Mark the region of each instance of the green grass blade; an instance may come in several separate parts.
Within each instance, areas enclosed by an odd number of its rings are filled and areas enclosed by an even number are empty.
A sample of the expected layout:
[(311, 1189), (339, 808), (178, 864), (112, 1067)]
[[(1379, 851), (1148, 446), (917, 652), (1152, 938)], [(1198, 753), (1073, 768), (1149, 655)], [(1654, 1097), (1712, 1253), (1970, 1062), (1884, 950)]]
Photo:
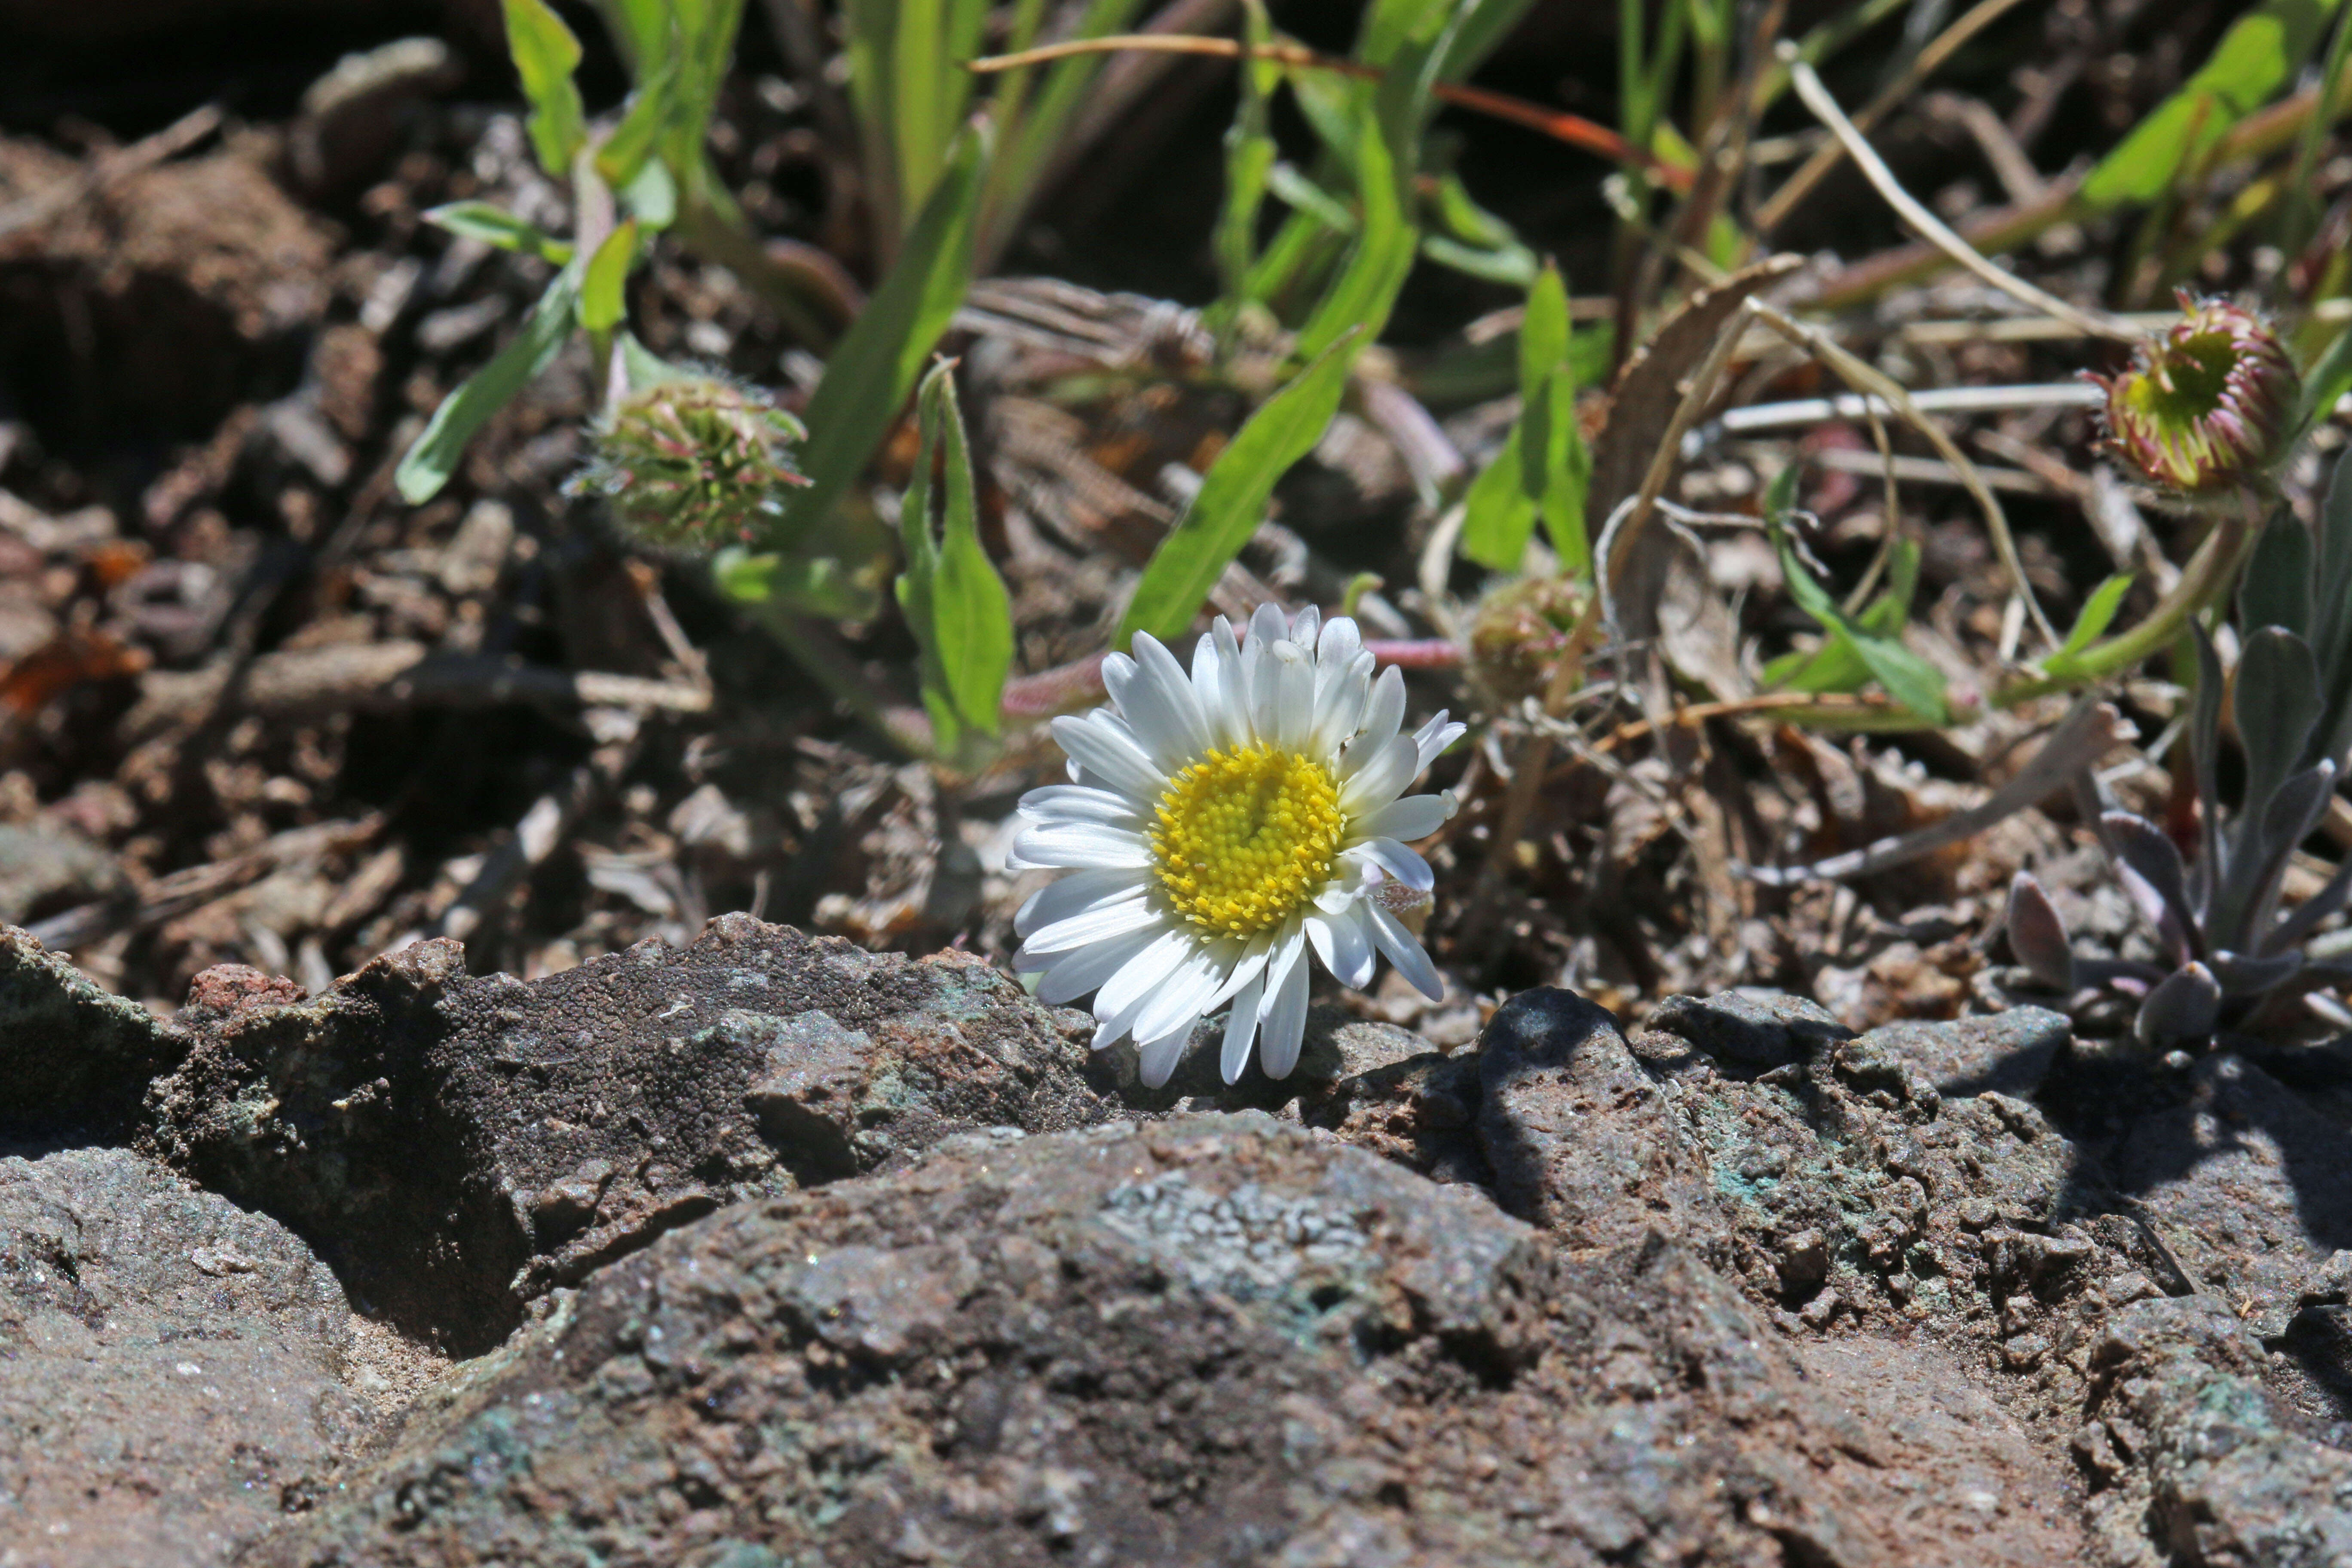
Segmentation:
[(448, 204), (427, 210), (422, 215), (426, 221), (451, 233), (476, 238), (501, 249), (540, 257), (560, 267), (571, 261), (574, 250), (571, 244), (549, 235), (530, 224), (483, 201), (465, 201)]
[(640, 226), (633, 217), (614, 228), (591, 258), (584, 271), (579, 307), (581, 324), (593, 334), (605, 334), (620, 323), (626, 314), (625, 286), (627, 278), (636, 258)]
[(2293, 78), (2315, 50), (2326, 19), (2341, 0), (2270, 0), (2231, 24), (2210, 57), (2180, 88), (2148, 115), (2092, 170), (2081, 189), (2082, 199), (2095, 209), (2153, 202), (2170, 189), (2177, 178), (2239, 121), (2259, 108)]
[(621, 121), (596, 152), (595, 163), (599, 174), (614, 191), (625, 188), (635, 181), (656, 149), (673, 115), (673, 93), (677, 77), (677, 64), (667, 60), (637, 88)]
[(965, 132), (893, 268), (836, 348), (803, 416), (812, 436), (801, 457), (811, 484), (800, 492), (782, 526), (788, 533), (804, 531), (824, 518), (874, 456), (914, 390), (929, 354), (961, 302), (971, 279), (978, 201), (987, 155), (983, 139), (977, 130)]
[(1255, 412), (1211, 466), (1191, 504), (1147, 565), (1114, 642), (1123, 647), (1139, 630), (1171, 642), (1183, 633), (1215, 583), (1259, 525), (1276, 483), (1286, 470), (1311, 451), (1339, 409), (1354, 349), (1364, 338), (1358, 329), (1345, 330), (1311, 364)]
[(584, 107), (573, 76), (583, 53), (576, 37), (544, 0), (504, 0), (504, 15), (510, 55), (530, 109), (527, 128), (538, 160), (545, 173), (561, 182), (570, 179), (572, 160), (586, 139)]
[(400, 495), (412, 505), (427, 501), (446, 485), (471, 437), (501, 407), (553, 360), (570, 337), (577, 317), (582, 268), (575, 260), (552, 279), (514, 340), (442, 401), (426, 427), (402, 459), (394, 477)]
[(1811, 577), (1784, 532), (1778, 539), (1780, 561), (1790, 595), (1801, 609), (1819, 622), (1834, 638), (1843, 638), (1891, 697), (1916, 716), (1931, 724), (1945, 724), (1949, 719), (1943, 675), (1892, 636), (1874, 636), (1845, 615), (1827, 590)]
[[(900, 515), (908, 563), (897, 591), (921, 650), (926, 709), (932, 713), (942, 754), (956, 754), (956, 730), (997, 734), (1003, 691), (1013, 664), (1015, 637), (1008, 595), (979, 538), (973, 467), (954, 390), (951, 364), (942, 363), (929, 373), (919, 396), (924, 439), (916, 476)], [(932, 541), (929, 500), (933, 447), (941, 450), (942, 531), (935, 545)]]
[(1522, 480), (1521, 430), (1516, 422), (1501, 452), (1475, 479), (1465, 496), (1465, 520), (1459, 547), (1463, 557), (1495, 571), (1516, 571), (1521, 561), (1537, 520), (1537, 504), (1527, 493)]

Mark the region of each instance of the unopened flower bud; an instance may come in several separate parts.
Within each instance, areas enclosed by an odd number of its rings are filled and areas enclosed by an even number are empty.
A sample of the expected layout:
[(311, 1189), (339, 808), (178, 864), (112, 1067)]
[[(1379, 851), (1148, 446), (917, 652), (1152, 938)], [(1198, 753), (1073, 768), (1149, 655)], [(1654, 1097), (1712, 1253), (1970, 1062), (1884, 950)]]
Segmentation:
[(792, 467), (792, 446), (805, 434), (798, 422), (758, 389), (713, 376), (698, 375), (659, 383), (633, 392), (609, 407), (594, 427), (595, 457), (572, 488), (604, 499), (618, 527), (642, 542), (667, 549), (704, 550), (751, 538), (782, 514), (788, 491), (809, 481)]
[(2152, 483), (2182, 495), (2208, 494), (2262, 473), (2284, 456), (2288, 426), (2299, 396), (2299, 378), (2293, 361), (2266, 322), (2248, 310), (2221, 300), (2196, 301), (2182, 294), (2183, 319), (2137, 351), (2131, 370), (2098, 380), (2107, 392), (2105, 413), (2109, 445)]
[(1505, 584), (1485, 595), (1472, 616), (1468, 637), (1466, 669), (1491, 709), (1513, 705), (1547, 689), (1569, 634), (1583, 609), (1583, 590), (1567, 579), (1536, 577)]

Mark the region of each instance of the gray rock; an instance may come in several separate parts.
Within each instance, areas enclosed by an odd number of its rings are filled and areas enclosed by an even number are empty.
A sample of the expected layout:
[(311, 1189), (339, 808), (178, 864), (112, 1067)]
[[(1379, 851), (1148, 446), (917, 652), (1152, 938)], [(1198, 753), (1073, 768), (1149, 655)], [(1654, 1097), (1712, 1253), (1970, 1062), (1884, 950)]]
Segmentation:
[(1707, 998), (1681, 994), (1666, 996), (1646, 1020), (1649, 1029), (1673, 1035), (1722, 1062), (1744, 1068), (1769, 1068), (1801, 1060), (1829, 1043), (1852, 1037), (1853, 1033), (1818, 1003), (1778, 991), (1741, 988)]
[(1687, 1251), (1656, 1237), (1571, 1263), (1472, 1192), (1434, 1187), (1383, 1162), (1255, 1115), (1195, 1117), (999, 1144), (963, 1139), (912, 1169), (729, 1209), (592, 1277), (576, 1298), (494, 1360), (445, 1412), (417, 1419), (387, 1460), (255, 1555), (260, 1565), (620, 1563), (1593, 1564), (1602, 1562), (2033, 1564), (2079, 1556), (2079, 1529), (2035, 1505), (2063, 1491), (1981, 1398), (1931, 1432), (1940, 1480), (1979, 1477), (1990, 1502), (1953, 1484), (1917, 1489), (1890, 1469), (1867, 1422), (1891, 1396), (1911, 1410), (1951, 1385), (1825, 1364), (1810, 1375)]
[(65, 828), (53, 825), (38, 828), (0, 825), (0, 924), (19, 926), (70, 905), (105, 898), (121, 887), (121, 877), (111, 854)]
[(152, 1078), (178, 1062), (185, 1042), (136, 1002), (104, 993), (66, 961), (21, 931), (0, 925), (0, 1137), (47, 1138), (75, 1132), (108, 1138), (126, 1131)]
[(2221, 1055), (2200, 1060), (2189, 1074), (2186, 1098), (2133, 1118), (2107, 1147), (2104, 1164), (2111, 1184), (2137, 1199), (2141, 1215), (2156, 1226), (2191, 1278), (2236, 1303), (2262, 1336), (2282, 1333), (2315, 1272), (2338, 1248), (2352, 1247), (2352, 1135), (2259, 1068), (2235, 1056)]
[(1480, 1095), (1478, 1057), (1468, 1052), (1450, 1058), (1431, 1051), (1344, 1078), (1323, 1093), (1301, 1099), (1300, 1109), (1304, 1123), (1441, 1182), (1490, 1185), (1493, 1178), (1477, 1139), (1476, 1119)]
[(291, 1513), (314, 1505), (331, 1487), (338, 1465), (368, 1439), (375, 1419), (340, 1379), (351, 1339), (349, 1308), (332, 1275), (282, 1226), (186, 1184), (124, 1150), (82, 1149), (0, 1159), (0, 1561), (63, 1568), (172, 1568), (222, 1563)]
[(1945, 1022), (1896, 1022), (1871, 1030), (1863, 1038), (1876, 1052), (1908, 1063), (1946, 1095), (1962, 1096), (1990, 1089), (2019, 1097), (2030, 1096), (2040, 1088), (2057, 1052), (2070, 1039), (2071, 1025), (2063, 1014), (2028, 1005), (1992, 1015)]
[(301, 1227), (326, 1246), (370, 1300), (412, 1331), (464, 1351), (488, 1350), (520, 1323), (522, 1304), (729, 1202), (889, 1166), (955, 1131), (1003, 1125), (1044, 1132), (1108, 1120), (1118, 1105), (1089, 1085), (1087, 1045), (984, 962), (953, 953), (919, 963), (729, 915), (684, 951), (650, 942), (537, 983), (467, 976), (455, 942), (425, 942), (378, 960), (313, 1002), (291, 994), (203, 994), (184, 1015), (196, 1045), (151, 1100), (151, 1147), (179, 1169)]
[(1480, 1098), (1476, 1132), (1503, 1208), (1551, 1232), (1562, 1246), (1575, 1250), (1636, 1240), (1653, 1227), (1673, 1237), (1717, 1231), (1722, 1215), (1701, 1157), (1664, 1090), (1645, 1074), (1608, 1012), (1570, 990), (1544, 987), (1519, 994), (1499, 1009), (1487, 1026), (1479, 1048)]

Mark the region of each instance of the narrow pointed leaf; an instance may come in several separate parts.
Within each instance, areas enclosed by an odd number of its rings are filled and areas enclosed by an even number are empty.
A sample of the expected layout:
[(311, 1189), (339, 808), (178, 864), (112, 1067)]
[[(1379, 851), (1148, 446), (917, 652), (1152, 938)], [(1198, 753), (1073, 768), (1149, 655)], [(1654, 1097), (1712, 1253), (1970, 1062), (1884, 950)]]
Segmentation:
[(449, 232), (480, 240), (501, 249), (537, 256), (560, 267), (572, 259), (572, 246), (486, 202), (467, 201), (439, 205), (422, 214), (425, 220)]
[(2044, 662), (2045, 670), (2053, 675), (2063, 675), (2064, 667), (2104, 633), (2114, 619), (2134, 579), (2130, 574), (2117, 574), (2104, 580), (2090, 595), (2060, 648)]
[(2117, 860), (2118, 879), (2145, 920), (2156, 930), (2174, 962), (2204, 956), (2187, 889), (2186, 867), (2171, 839), (2156, 825), (2127, 812), (2108, 812), (2100, 818), (2105, 843)]
[[(937, 724), (942, 711), (951, 714), (956, 729), (998, 733), (1002, 693), (1014, 657), (1014, 633), (1007, 594), (979, 538), (972, 465), (954, 392), (951, 365), (942, 363), (929, 374), (920, 396), (924, 447), (900, 517), (908, 564), (898, 591), (923, 654), (925, 699)], [(942, 531), (935, 547), (930, 537), (929, 501), (931, 456), (935, 447), (941, 452)]]
[(811, 434), (801, 460), (811, 483), (800, 492), (784, 524), (788, 532), (803, 531), (825, 517), (871, 459), (899, 416), (930, 353), (962, 301), (971, 279), (976, 216), (986, 146), (977, 131), (967, 131), (886, 279), (835, 349), (803, 417)]
[(639, 231), (634, 217), (616, 226), (598, 247), (585, 269), (580, 302), (580, 316), (583, 326), (592, 333), (605, 333), (617, 326), (626, 314), (625, 288), (628, 274), (635, 262)]
[(570, 179), (572, 160), (586, 139), (584, 109), (573, 75), (583, 54), (579, 40), (544, 0), (504, 0), (504, 15), (510, 55), (530, 109), (527, 128), (541, 170), (560, 182)]
[(2234, 689), (2235, 717), (2248, 767), (2244, 809), (2248, 820), (2258, 820), (2268, 808), (2271, 796), (2302, 756), (2321, 709), (2317, 668), (2309, 645), (2292, 632), (2273, 625), (2252, 632), (2246, 637)]
[(1192, 500), (1147, 566), (1121, 623), (1114, 646), (1124, 647), (1137, 631), (1148, 631), (1171, 643), (1186, 630), (1210, 590), (1263, 520), (1267, 501), (1279, 477), (1311, 450), (1338, 411), (1358, 336), (1351, 331), (1329, 345), (1317, 360), (1255, 412), (1213, 464)]
[(468, 440), (502, 406), (552, 361), (570, 337), (576, 321), (582, 268), (577, 261), (558, 272), (513, 341), (441, 402), (424, 432), (403, 458), (394, 476), (399, 493), (411, 504), (421, 504), (439, 492), (453, 472)]

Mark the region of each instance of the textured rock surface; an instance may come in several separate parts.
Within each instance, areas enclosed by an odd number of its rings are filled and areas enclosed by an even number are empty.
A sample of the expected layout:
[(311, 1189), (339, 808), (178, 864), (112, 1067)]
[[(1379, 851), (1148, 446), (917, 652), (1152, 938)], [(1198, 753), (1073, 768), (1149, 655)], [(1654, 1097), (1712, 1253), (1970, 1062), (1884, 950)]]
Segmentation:
[(1022, 1142), (971, 1140), (908, 1173), (734, 1208), (607, 1269), (436, 1417), (419, 1422), (389, 1462), (262, 1554), (278, 1564), (484, 1562), (1601, 1563), (2047, 1563), (2079, 1551), (2079, 1528), (2018, 1500), (2049, 1487), (2021, 1438), (1981, 1401), (1919, 1437), (1944, 1449), (1937, 1486), (1898, 1486), (1867, 1426), (1889, 1380), (1832, 1367), (1813, 1380), (1686, 1251), (1654, 1238), (1572, 1263), (1471, 1192), (1436, 1189), (1370, 1156), (1248, 1116), (1200, 1118)]
[(917, 963), (736, 916), (720, 919), (685, 951), (651, 942), (528, 986), (505, 976), (468, 978), (455, 942), (425, 942), (379, 960), (316, 1001), (249, 991), (190, 1007), (190, 1057), (150, 1098), (153, 1147), (174, 1165), (301, 1228), (330, 1249), (362, 1293), (404, 1325), (466, 1350), (488, 1349), (513, 1329), (524, 1302), (730, 1201), (870, 1171), (917, 1152), (950, 1131), (1005, 1124), (1045, 1131), (1104, 1120), (1110, 1107), (1087, 1083), (1087, 1046), (987, 964), (951, 954)]
[(127, 1129), (152, 1077), (179, 1059), (184, 1043), (135, 1002), (103, 993), (64, 960), (19, 930), (0, 924), (0, 1137), (53, 1137), (73, 1131), (110, 1137)]
[[(159, 1262), (84, 1325), (95, 1361), (67, 1366), (54, 1295), (13, 1425), (17, 1563), (52, 1562), (52, 1522), (131, 1563), (189, 1540), (269, 1563), (2077, 1563), (2098, 1568), (2299, 1568), (2352, 1561), (2352, 1152), (2337, 1101), (2227, 1053), (2187, 1064), (2067, 1032), (2043, 1011), (1851, 1033), (1784, 995), (1679, 1000), (1633, 1036), (1572, 993), (1534, 990), (1502, 1006), (1475, 1049), (1442, 1056), (1408, 1033), (1320, 1009), (1294, 1079), (1223, 1086), (1205, 1050), (1162, 1092), (1139, 1089), (1131, 1050), (1089, 1056), (1083, 1016), (1044, 1008), (971, 959), (907, 962), (734, 917), (681, 952), (647, 945), (534, 984), (470, 977), (447, 942), (394, 953), (319, 997), (250, 969), (208, 970), (165, 1027), (17, 939), (0, 942), (2, 1117), (36, 1136), (126, 1139), (303, 1235), (373, 1321), (299, 1320), (220, 1250), (232, 1398), (169, 1425), (121, 1346), (179, 1335), (191, 1300)], [(333, 1286), (287, 1233), (116, 1152), (81, 1152), (37, 1166), (106, 1217), (172, 1198), (273, 1236), (324, 1300)], [(388, 1458), (354, 1455), (356, 1364), (416, 1379), (387, 1328), (485, 1354), (418, 1398)], [(42, 1219), (12, 1249), (53, 1293), (68, 1226)], [(215, 1222), (166, 1210), (117, 1256)], [(207, 1457), (227, 1443), (236, 1503)], [(72, 1467), (115, 1479), (70, 1495)]]
[(1497, 1200), (1508, 1211), (1549, 1229), (1569, 1248), (1604, 1247), (1637, 1238), (1654, 1226), (1674, 1237), (1718, 1227), (1717, 1205), (1702, 1161), (1662, 1089), (1635, 1059), (1610, 1013), (1570, 991), (1542, 987), (1514, 997), (1490, 1021), (1478, 1052), (1481, 1100), (1477, 1128)]
[(331, 1484), (335, 1467), (374, 1426), (372, 1412), (342, 1382), (351, 1350), (350, 1310), (332, 1276), (283, 1226), (183, 1183), (127, 1151), (81, 1149), (0, 1159), (0, 1562), (104, 1568), (219, 1563), (288, 1512), (311, 1506)]

